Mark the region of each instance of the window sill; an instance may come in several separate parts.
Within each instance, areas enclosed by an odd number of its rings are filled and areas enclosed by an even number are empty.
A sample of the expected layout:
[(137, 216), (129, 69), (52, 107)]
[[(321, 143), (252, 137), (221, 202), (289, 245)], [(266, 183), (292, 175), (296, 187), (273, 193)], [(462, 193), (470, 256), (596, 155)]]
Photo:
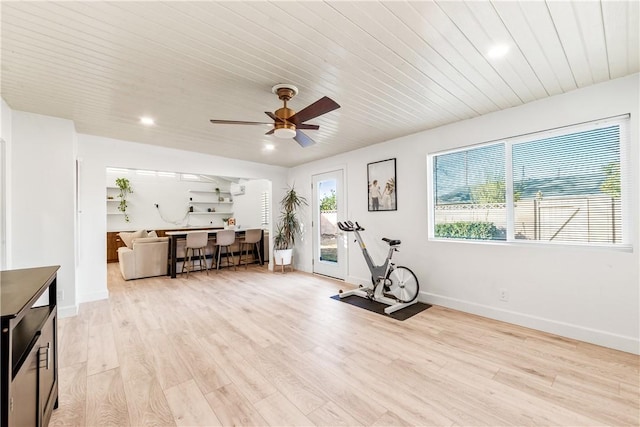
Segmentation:
[(439, 238), (429, 237), (428, 242), (449, 243), (459, 243), (477, 245), (520, 247), (547, 248), (570, 249), (606, 251), (633, 253), (633, 245), (629, 244), (620, 244), (616, 245), (606, 244), (584, 244), (560, 242), (555, 243), (535, 241), (516, 241), (494, 240), (481, 240), (445, 238)]

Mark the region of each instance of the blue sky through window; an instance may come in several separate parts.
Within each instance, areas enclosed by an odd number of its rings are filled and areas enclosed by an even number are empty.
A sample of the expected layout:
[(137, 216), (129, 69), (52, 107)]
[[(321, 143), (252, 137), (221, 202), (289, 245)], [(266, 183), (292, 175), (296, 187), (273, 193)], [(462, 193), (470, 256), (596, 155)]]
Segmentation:
[[(601, 192), (600, 188), (606, 177), (605, 169), (607, 165), (620, 164), (620, 126), (616, 125), (513, 144), (512, 149), (512, 160), (514, 189), (520, 193), (518, 197), (527, 198), (536, 197), (539, 191), (546, 196), (589, 194), (596, 194)], [(437, 202), (446, 203), (470, 202), (470, 188), (487, 182), (504, 180), (505, 160), (505, 143), (497, 143), (492, 145), (439, 155), (434, 158), (434, 176)]]

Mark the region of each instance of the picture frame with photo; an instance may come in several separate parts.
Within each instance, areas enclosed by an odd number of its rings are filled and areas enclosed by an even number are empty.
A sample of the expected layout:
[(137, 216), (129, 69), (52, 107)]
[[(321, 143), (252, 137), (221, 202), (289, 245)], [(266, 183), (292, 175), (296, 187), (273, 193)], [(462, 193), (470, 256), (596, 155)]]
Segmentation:
[(396, 162), (396, 157), (367, 164), (368, 198), (368, 211), (372, 212), (383, 211), (397, 211)]

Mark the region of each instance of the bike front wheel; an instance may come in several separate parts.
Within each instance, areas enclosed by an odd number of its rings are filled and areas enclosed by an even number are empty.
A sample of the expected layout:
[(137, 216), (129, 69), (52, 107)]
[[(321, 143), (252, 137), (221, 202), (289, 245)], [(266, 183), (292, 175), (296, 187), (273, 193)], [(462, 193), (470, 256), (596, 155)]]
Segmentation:
[(394, 296), (400, 303), (409, 303), (413, 301), (418, 297), (419, 291), (419, 285), (418, 280), (414, 273), (409, 268), (401, 266), (398, 266), (388, 273), (385, 283), (389, 290), (388, 292)]

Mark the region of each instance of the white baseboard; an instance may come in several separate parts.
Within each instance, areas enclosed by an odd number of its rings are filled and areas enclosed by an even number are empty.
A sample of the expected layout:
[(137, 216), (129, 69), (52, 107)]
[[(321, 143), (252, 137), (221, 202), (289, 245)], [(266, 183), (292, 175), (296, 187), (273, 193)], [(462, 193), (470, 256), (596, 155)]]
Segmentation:
[(441, 306), (526, 327), (598, 345), (635, 354), (640, 354), (640, 340), (636, 337), (625, 336), (609, 332), (525, 314), (484, 305), (425, 292), (421, 292), (419, 298), (420, 302)]
[(57, 310), (57, 314), (58, 318), (75, 317), (78, 313), (78, 306), (76, 305), (71, 306), (58, 307)]
[(109, 298), (109, 294), (108, 290), (104, 290), (104, 291), (97, 292), (79, 295), (78, 297), (79, 303), (83, 303), (88, 302), (100, 300), (107, 299)]
[[(417, 300), (424, 303), (442, 306), (460, 311), (510, 323), (598, 345), (635, 354), (640, 354), (640, 340), (636, 337), (625, 336), (609, 332), (525, 314), (448, 297), (421, 291)], [(348, 276), (345, 281), (355, 287), (361, 284), (368, 284), (371, 279), (352, 276)]]

